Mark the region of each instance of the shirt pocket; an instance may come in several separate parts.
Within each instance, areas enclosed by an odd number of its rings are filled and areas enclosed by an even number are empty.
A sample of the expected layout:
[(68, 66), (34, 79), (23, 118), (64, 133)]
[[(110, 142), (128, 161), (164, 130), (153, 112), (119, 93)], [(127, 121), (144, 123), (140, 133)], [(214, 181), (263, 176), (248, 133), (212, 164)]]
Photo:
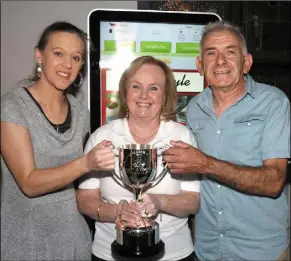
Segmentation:
[(205, 119), (196, 119), (194, 123), (190, 124), (190, 129), (194, 135), (198, 135), (202, 133), (204, 133), (205, 130), (207, 126), (208, 123), (209, 125), (209, 120)]
[[(235, 131), (237, 131), (237, 134), (243, 134), (253, 133), (262, 132), (262, 131), (264, 124), (263, 125), (265, 117), (262, 115), (253, 115), (251, 116), (240, 117), (234, 120), (234, 123)], [(235, 134), (236, 136), (236, 133), (234, 133)]]
[(265, 117), (262, 115), (250, 115), (252, 116), (247, 116), (236, 118), (233, 123), (232, 128), (229, 128), (227, 132), (227, 137), (230, 141), (232, 146), (235, 150), (239, 150), (246, 153), (251, 153), (256, 151), (260, 152), (261, 142), (264, 126), (264, 121)]
[(212, 124), (211, 120), (207, 119), (197, 119), (196, 121), (191, 124), (189, 124), (189, 128), (192, 133), (197, 141), (198, 147), (202, 146), (203, 142), (203, 139), (207, 139), (207, 136), (212, 134), (207, 132), (212, 128)]

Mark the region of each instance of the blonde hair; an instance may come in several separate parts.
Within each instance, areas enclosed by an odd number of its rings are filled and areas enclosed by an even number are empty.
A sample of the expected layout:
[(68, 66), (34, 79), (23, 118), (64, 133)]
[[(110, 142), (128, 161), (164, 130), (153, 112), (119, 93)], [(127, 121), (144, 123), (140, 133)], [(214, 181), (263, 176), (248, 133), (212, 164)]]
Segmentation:
[(128, 69), (124, 71), (119, 82), (119, 101), (120, 103), (118, 117), (120, 118), (124, 118), (127, 116), (128, 110), (127, 106), (126, 101), (127, 84), (129, 79), (144, 65), (154, 65), (160, 67), (164, 72), (166, 80), (165, 87), (165, 99), (162, 111), (161, 112), (161, 119), (166, 120), (166, 121), (171, 120), (176, 121), (176, 104), (177, 100), (176, 91), (176, 86), (175, 82), (174, 77), (170, 68), (162, 61), (151, 56), (141, 56), (132, 61)]

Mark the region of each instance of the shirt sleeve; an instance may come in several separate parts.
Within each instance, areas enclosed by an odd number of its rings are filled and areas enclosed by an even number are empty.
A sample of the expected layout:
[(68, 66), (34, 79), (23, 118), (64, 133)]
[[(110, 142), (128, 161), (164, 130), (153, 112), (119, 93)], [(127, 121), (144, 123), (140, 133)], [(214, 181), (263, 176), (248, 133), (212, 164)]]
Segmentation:
[(181, 190), (185, 191), (196, 192), (200, 193), (200, 177), (198, 174), (194, 173), (188, 173), (186, 174), (181, 174)]
[(287, 97), (284, 95), (282, 99), (276, 99), (272, 101), (271, 108), (269, 111), (268, 116), (265, 121), (265, 124), (263, 132), (261, 145), (262, 155), (263, 160), (267, 159), (276, 158), (290, 158), (290, 103)]
[(27, 123), (26, 118), (23, 113), (22, 109), (17, 99), (16, 95), (12, 93), (8, 93), (1, 98), (1, 122), (13, 123), (21, 126), (25, 128), (29, 128)]
[(88, 140), (90, 133), (90, 114), (88, 109), (86, 108), (85, 114), (84, 127), (84, 131), (83, 144), (87, 144), (86, 143)]
[[(99, 175), (100, 177), (100, 172), (96, 171), (92, 171), (88, 173), (79, 178), (79, 184), (78, 188), (81, 189), (95, 189), (99, 188), (100, 182)], [(96, 144), (94, 142), (94, 134), (96, 133), (93, 133), (89, 138), (87, 142), (85, 147), (84, 152), (85, 156)]]
[[(196, 173), (187, 173), (185, 174), (181, 174), (181, 190), (195, 192), (200, 192), (200, 175), (199, 175)], [(184, 142), (189, 144), (196, 148), (197, 147), (197, 143), (195, 138), (188, 129), (189, 128), (185, 128), (185, 132), (183, 133), (182, 134), (181, 140)]]

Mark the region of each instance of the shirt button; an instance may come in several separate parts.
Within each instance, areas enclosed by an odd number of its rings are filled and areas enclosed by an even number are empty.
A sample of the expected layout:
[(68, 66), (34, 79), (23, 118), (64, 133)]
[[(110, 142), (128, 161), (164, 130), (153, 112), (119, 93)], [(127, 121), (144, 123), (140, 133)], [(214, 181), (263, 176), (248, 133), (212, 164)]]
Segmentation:
[(223, 237), (225, 235), (221, 234), (220, 237)]
[(222, 213), (222, 211), (219, 211), (220, 216)]
[(220, 186), (222, 185), (217, 185), (218, 188), (222, 187)]
[(220, 134), (220, 130), (219, 131), (218, 129), (217, 134)]
[(251, 124), (249, 121), (248, 123), (249, 127)]

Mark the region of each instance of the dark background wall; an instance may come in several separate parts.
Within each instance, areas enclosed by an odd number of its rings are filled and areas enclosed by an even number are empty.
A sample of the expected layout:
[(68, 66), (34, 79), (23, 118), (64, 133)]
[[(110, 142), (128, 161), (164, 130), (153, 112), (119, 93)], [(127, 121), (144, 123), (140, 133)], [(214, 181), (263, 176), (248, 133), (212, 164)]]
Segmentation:
[(290, 80), (290, 12), (291, 6), (289, 1), (181, 1), (138, 1), (138, 9), (164, 10), (213, 12), (219, 14), (223, 20), (233, 22), (240, 26), (246, 38), (249, 52), (253, 55), (254, 63), (250, 72), (253, 78), (260, 82), (267, 83), (278, 87), (284, 91), (291, 101)]

